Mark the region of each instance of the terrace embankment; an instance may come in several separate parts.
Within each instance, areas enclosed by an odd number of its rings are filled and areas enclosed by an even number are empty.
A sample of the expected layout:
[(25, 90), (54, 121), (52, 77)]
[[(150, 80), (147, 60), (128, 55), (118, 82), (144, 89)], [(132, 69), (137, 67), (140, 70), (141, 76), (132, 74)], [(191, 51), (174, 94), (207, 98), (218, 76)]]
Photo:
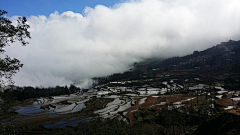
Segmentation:
[(148, 108), (152, 107), (152, 105), (156, 104), (161, 102), (162, 99), (158, 97), (157, 97), (150, 96), (146, 98), (144, 102), (145, 103), (140, 104), (140, 99), (137, 100), (135, 105), (123, 111), (122, 112), (122, 113), (126, 113), (126, 115), (125, 116), (129, 119), (130, 123), (130, 124), (134, 124), (136, 121), (137, 120), (133, 117), (133, 113), (139, 109), (140, 108)]
[[(140, 110), (145, 109), (149, 109), (151, 108), (156, 109), (164, 107), (164, 106), (170, 102), (174, 103), (179, 102), (181, 104), (185, 104), (190, 102), (193, 103), (197, 103), (199, 101), (203, 101), (205, 98), (205, 96), (201, 96), (197, 97), (181, 94), (177, 95), (173, 95), (160, 97), (156, 96), (150, 96), (144, 99), (139, 99), (137, 100), (135, 105), (121, 112), (124, 114), (125, 112), (125, 118), (126, 116), (130, 123), (130, 124), (134, 124), (137, 121), (135, 117), (134, 118), (134, 113), (136, 113)], [(144, 100), (144, 102), (142, 101), (140, 100)], [(180, 104), (179, 107), (181, 106)], [(141, 102), (143, 103), (140, 103)]]
[(23, 126), (31, 128), (36, 128), (42, 125), (48, 124), (52, 124), (64, 118), (60, 116), (53, 117), (47, 116), (41, 116), (43, 117), (38, 117), (24, 120), (20, 120), (13, 122), (16, 126), (20, 126), (25, 127)]
[(227, 110), (228, 113), (232, 113), (232, 114), (240, 116), (240, 108), (234, 108), (236, 109)]
[(86, 108), (82, 109), (83, 112), (87, 112), (87, 114), (94, 114), (94, 111), (98, 110), (103, 109), (106, 105), (114, 100), (114, 98), (93, 98), (93, 99), (86, 102), (85, 101)]
[(235, 101), (229, 98), (222, 98), (224, 99), (219, 99), (215, 101), (217, 104), (227, 107), (230, 106), (239, 104), (237, 103), (240, 102), (240, 100), (236, 101), (235, 99)]

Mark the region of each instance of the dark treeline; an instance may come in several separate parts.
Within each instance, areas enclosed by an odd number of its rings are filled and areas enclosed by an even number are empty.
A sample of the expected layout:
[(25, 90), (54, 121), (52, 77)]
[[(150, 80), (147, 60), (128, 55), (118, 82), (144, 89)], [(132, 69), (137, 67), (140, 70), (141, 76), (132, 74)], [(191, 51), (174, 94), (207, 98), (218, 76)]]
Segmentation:
[(30, 86), (22, 87), (9, 86), (4, 92), (8, 94), (8, 95), (16, 98), (16, 99), (21, 101), (26, 100), (32, 98), (44, 97), (48, 97), (60, 95), (68, 95), (75, 92), (80, 92), (81, 90), (81, 89), (73, 85), (70, 85), (70, 87), (64, 86), (48, 87), (49, 88), (34, 87)]
[(142, 73), (144, 73), (140, 70), (136, 70), (132, 71), (127, 71), (123, 73), (115, 73), (106, 77), (97, 77), (91, 79), (98, 81), (97, 82), (99, 83), (97, 83), (98, 85), (105, 84), (111, 82), (122, 80), (133, 80), (142, 79)]

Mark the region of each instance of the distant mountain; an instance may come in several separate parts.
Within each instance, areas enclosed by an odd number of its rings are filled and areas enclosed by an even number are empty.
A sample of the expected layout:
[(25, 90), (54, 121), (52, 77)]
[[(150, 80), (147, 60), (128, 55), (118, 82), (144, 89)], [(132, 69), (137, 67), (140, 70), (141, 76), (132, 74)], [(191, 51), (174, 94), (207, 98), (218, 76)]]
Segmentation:
[(239, 77), (240, 73), (240, 40), (238, 41), (229, 40), (228, 42), (222, 42), (219, 44), (207, 49), (203, 51), (195, 51), (191, 54), (181, 57), (174, 57), (163, 60), (164, 59), (150, 59), (137, 63), (136, 62), (133, 64), (134, 68), (130, 70), (123, 73), (117, 73), (104, 77), (93, 78), (99, 83), (95, 84), (102, 84), (114, 81), (123, 80), (128, 80), (143, 79), (155, 77), (160, 74), (171, 74), (176, 73), (181, 74), (185, 71), (185, 74), (194, 74), (194, 78), (203, 78), (204, 80), (203, 74), (209, 73), (213, 76), (213, 80), (219, 83), (223, 83), (228, 81), (228, 84), (232, 84), (232, 88), (235, 85), (240, 85), (240, 81)]

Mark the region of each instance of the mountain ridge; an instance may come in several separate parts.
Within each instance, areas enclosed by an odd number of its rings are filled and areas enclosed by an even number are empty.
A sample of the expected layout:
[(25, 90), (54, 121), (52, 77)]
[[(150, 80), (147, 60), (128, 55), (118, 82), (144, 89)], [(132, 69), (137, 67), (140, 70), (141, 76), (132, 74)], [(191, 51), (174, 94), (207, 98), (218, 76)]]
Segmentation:
[(126, 80), (143, 79), (150, 78), (154, 76), (156, 77), (162, 74), (172, 74), (175, 72), (183, 72), (183, 71), (187, 72), (194, 71), (199, 72), (199, 74), (196, 78), (203, 74), (210, 71), (212, 75), (216, 76), (215, 80), (224, 81), (224, 79), (217, 79), (217, 76), (221, 78), (227, 78), (231, 76), (240, 82), (240, 80), (236, 78), (236, 74), (239, 74), (240, 62), (240, 41), (229, 40), (228, 42), (222, 42), (205, 50), (201, 51), (195, 51), (191, 54), (180, 57), (175, 57), (164, 59), (153, 59), (147, 60), (137, 63), (136, 62), (133, 64), (134, 68), (123, 73), (115, 73), (111, 75), (104, 77), (96, 77), (92, 79), (99, 83), (93, 85), (104, 84), (114, 81)]

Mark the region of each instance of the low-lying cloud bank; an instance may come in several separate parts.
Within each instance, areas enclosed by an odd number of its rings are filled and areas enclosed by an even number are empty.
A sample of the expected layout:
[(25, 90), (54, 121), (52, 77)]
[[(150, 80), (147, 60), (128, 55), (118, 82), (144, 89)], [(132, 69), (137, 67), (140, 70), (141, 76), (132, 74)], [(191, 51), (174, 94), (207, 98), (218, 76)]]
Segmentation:
[[(31, 37), (30, 44), (25, 47), (14, 44), (6, 49), (8, 56), (19, 58), (24, 65), (20, 72), (14, 78), (16, 85), (50, 86), (70, 84), (82, 80), (97, 76), (105, 76), (117, 72), (121, 72), (127, 69), (129, 65), (144, 58), (180, 56), (191, 53), (195, 50), (203, 50), (219, 43), (230, 39), (239, 40), (240, 34), (240, 0), (149, 0), (141, 0), (136, 1), (132, 0), (114, 6), (109, 8), (102, 5), (97, 5), (94, 9), (86, 7), (83, 14), (68, 11), (60, 14), (56, 11), (48, 17), (44, 16), (32, 16), (27, 19), (30, 26)], [(11, 19), (15, 20), (16, 16)]]

